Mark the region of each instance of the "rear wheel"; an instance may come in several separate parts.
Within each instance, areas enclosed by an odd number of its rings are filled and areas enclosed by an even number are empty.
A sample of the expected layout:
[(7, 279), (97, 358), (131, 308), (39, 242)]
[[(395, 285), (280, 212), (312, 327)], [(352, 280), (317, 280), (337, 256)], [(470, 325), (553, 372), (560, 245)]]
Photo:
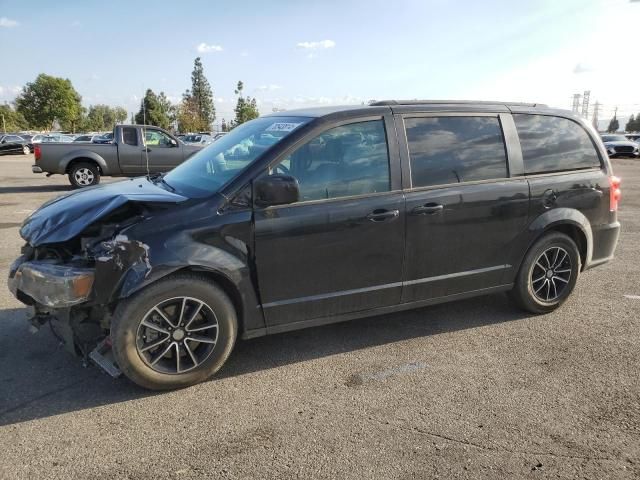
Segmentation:
[(88, 162), (79, 162), (74, 164), (69, 168), (68, 176), (70, 183), (77, 188), (82, 188), (98, 184), (100, 180), (100, 172), (96, 164)]
[(579, 251), (574, 241), (566, 235), (558, 232), (553, 232), (544, 236), (533, 245), (527, 253), (518, 274), (515, 285), (510, 295), (517, 305), (524, 309), (533, 313), (545, 313), (555, 310), (566, 300), (575, 287), (581, 267), (581, 261)]
[(31, 151), (28, 145), (24, 145), (22, 149), (23, 153), (23, 154), (28, 155), (32, 152)]
[(203, 277), (187, 274), (165, 279), (145, 289), (118, 305), (112, 323), (111, 333), (114, 355), (121, 370), (130, 379), (142, 387), (157, 390), (161, 390), (185, 387), (205, 380), (220, 369), (232, 351), (237, 333), (237, 321), (235, 309), (226, 294), (218, 287)]

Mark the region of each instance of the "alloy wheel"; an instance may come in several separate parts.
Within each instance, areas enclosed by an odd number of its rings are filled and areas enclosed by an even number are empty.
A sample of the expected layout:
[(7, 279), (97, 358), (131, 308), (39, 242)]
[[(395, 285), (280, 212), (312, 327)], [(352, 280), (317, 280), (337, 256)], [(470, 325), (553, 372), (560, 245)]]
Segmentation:
[(94, 181), (95, 177), (93, 172), (88, 168), (83, 167), (76, 170), (75, 169), (74, 176), (77, 184), (84, 186), (90, 186)]
[(158, 303), (146, 313), (138, 327), (136, 339), (136, 346), (138, 353), (142, 359), (149, 367), (158, 372), (168, 374), (181, 374), (194, 369), (206, 361), (214, 350), (218, 337), (219, 326), (214, 312), (207, 304), (195, 298), (189, 297), (175, 297)]
[(556, 301), (563, 293), (571, 279), (572, 269), (571, 258), (567, 251), (561, 247), (553, 246), (544, 251), (537, 259), (531, 271), (530, 283), (535, 297), (542, 302), (549, 303)]

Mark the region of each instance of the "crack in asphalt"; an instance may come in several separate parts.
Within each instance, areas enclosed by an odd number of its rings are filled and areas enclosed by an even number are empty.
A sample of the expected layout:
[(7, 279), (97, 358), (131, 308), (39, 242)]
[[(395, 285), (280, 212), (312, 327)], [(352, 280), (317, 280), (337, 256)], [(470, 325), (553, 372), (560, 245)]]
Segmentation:
[(442, 434), (435, 433), (430, 431), (421, 429), (417, 427), (409, 428), (398, 424), (394, 424), (371, 417), (366, 417), (382, 425), (389, 426), (398, 430), (416, 433), (427, 436), (433, 437), (450, 442), (475, 448), (486, 451), (492, 451), (496, 452), (503, 451), (516, 455), (546, 456), (550, 457), (566, 459), (606, 461), (623, 462), (626, 460), (622, 458), (616, 458), (597, 456), (569, 455), (560, 454), (549, 452), (540, 452), (510, 449), (504, 446), (494, 443), (494, 447), (489, 446), (466, 440), (459, 439)]

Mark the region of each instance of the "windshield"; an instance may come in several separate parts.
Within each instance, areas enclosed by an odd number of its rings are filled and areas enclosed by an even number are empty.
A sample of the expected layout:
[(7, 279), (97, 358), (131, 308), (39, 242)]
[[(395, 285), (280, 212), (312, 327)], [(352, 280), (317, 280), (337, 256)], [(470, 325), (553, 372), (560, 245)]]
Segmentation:
[(276, 144), (296, 129), (308, 122), (311, 118), (301, 117), (262, 117), (238, 126), (218, 140), (197, 153), (188, 160), (174, 169), (165, 176), (165, 181), (179, 192), (190, 197), (200, 198), (209, 196), (247, 167), (269, 148)]
[(627, 141), (629, 140), (625, 137), (621, 135), (604, 135), (606, 136), (602, 136), (602, 138), (604, 142), (623, 141)]

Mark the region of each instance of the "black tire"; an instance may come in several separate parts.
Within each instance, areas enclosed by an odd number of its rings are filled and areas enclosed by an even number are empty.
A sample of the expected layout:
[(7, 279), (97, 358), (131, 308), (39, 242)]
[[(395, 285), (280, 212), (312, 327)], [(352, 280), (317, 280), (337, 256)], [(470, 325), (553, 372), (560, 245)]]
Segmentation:
[[(539, 239), (529, 250), (526, 254), (516, 279), (515, 287), (508, 293), (512, 300), (522, 309), (537, 314), (542, 314), (550, 312), (558, 308), (569, 296), (574, 288), (581, 270), (581, 260), (578, 248), (573, 240), (568, 236), (559, 232), (551, 232)], [(558, 252), (557, 262), (563, 259), (562, 252), (567, 254), (567, 260), (555, 267), (553, 261), (555, 252)], [(551, 264), (545, 262), (544, 252)]]
[[(119, 304), (116, 309), (112, 320), (111, 335), (114, 356), (122, 372), (132, 381), (142, 387), (154, 390), (166, 390), (186, 387), (207, 380), (221, 368), (228, 358), (234, 346), (237, 334), (237, 315), (232, 303), (224, 291), (205, 277), (194, 274), (180, 274), (161, 280), (142, 290)], [(209, 343), (198, 343), (197, 340), (185, 338), (186, 327), (178, 321), (179, 328), (175, 328), (168, 338), (156, 351), (152, 350), (142, 353), (145, 348), (155, 342), (143, 343), (148, 337), (141, 337), (141, 329), (148, 333), (149, 314), (155, 315), (154, 307), (165, 302), (171, 302), (175, 299), (186, 297), (201, 302), (210, 309), (218, 326), (215, 330), (216, 340), (211, 348)], [(176, 356), (180, 357), (178, 365), (183, 362), (189, 369), (180, 373), (179, 365), (176, 372), (159, 371), (160, 367), (175, 365)], [(192, 349), (197, 356), (199, 349), (204, 352), (200, 365), (190, 360), (187, 353), (193, 357)], [(160, 357), (161, 349), (165, 349), (166, 342), (177, 345), (177, 355), (173, 348)], [(151, 366), (149, 357), (161, 358), (155, 366)], [(182, 330), (181, 341), (176, 341), (177, 330)], [(197, 343), (195, 349), (185, 346), (194, 344), (190, 341)], [(146, 318), (145, 325), (140, 325)]]
[(83, 188), (96, 185), (100, 182), (100, 171), (97, 165), (91, 162), (78, 162), (71, 165), (68, 172), (68, 177), (71, 184), (76, 188)]

